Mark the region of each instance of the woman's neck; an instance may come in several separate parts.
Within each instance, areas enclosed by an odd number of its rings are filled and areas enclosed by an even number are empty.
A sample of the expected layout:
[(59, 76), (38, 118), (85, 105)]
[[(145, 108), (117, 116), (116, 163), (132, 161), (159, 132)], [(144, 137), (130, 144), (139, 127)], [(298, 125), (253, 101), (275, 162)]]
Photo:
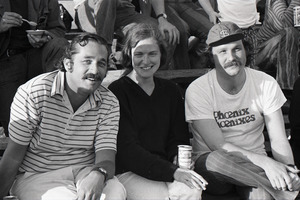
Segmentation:
[(142, 77), (135, 73), (134, 69), (132, 72), (127, 75), (127, 76), (143, 89), (149, 96), (153, 93), (154, 88), (155, 86), (154, 79), (153, 75), (152, 77), (148, 77), (146, 78)]

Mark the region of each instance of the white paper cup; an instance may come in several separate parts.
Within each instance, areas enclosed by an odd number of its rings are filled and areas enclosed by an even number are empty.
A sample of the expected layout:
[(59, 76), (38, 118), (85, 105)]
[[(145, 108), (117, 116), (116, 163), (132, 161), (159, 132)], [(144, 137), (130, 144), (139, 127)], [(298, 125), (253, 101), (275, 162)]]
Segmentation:
[(300, 27), (300, 6), (296, 6), (292, 9), (294, 9), (294, 27)]
[(191, 163), (192, 147), (193, 146), (187, 145), (178, 145), (178, 163), (180, 168), (186, 169), (190, 169)]

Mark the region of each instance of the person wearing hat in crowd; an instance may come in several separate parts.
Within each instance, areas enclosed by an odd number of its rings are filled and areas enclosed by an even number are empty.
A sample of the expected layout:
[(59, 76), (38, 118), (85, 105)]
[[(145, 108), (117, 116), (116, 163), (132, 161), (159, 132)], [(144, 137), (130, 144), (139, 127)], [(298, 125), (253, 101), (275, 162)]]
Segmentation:
[[(246, 66), (246, 48), (244, 44), (242, 30), (235, 24), (231, 22), (222, 22), (213, 26), (210, 31), (206, 42), (209, 46), (215, 67), (211, 71), (192, 82), (186, 92), (186, 119), (190, 124), (193, 135), (193, 158), (195, 162), (195, 171), (208, 181), (207, 192), (216, 195), (222, 195), (236, 189), (241, 199), (295, 199), (299, 191), (300, 181), (297, 174), (299, 170), (295, 167), (291, 148), (286, 136), (281, 108), (286, 99), (274, 78), (263, 72), (252, 69)], [(266, 124), (271, 145), (272, 157), (268, 156), (265, 149), (263, 129)]]

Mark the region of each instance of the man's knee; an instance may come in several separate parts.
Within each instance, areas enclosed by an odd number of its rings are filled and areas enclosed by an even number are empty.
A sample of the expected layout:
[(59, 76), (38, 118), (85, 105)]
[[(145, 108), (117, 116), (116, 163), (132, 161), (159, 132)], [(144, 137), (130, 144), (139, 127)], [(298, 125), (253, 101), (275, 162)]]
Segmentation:
[(226, 152), (222, 150), (217, 150), (206, 154), (199, 157), (196, 161), (195, 167), (200, 169), (201, 170), (206, 169), (204, 170), (216, 171), (226, 163), (229, 161), (233, 161), (235, 159), (233, 155), (231, 155)]
[(221, 167), (225, 167), (223, 166), (226, 165), (224, 160), (222, 160), (222, 156), (227, 156), (225, 152), (219, 151), (213, 151), (215, 152), (208, 153), (199, 157), (196, 161), (195, 166), (195, 171), (201, 175), (209, 184), (208, 184), (206, 192), (210, 194), (217, 195), (223, 195), (231, 192), (234, 191), (235, 186), (227, 181), (226, 180), (222, 174), (217, 170)]
[(181, 199), (191, 199), (196, 200), (201, 199), (202, 191), (202, 189), (191, 188), (184, 183), (176, 181), (175, 181), (171, 183), (167, 183), (168, 187), (169, 197), (170, 200)]
[(108, 180), (105, 187), (104, 187), (102, 195), (105, 196), (104, 200), (122, 200), (126, 199), (126, 191), (124, 187), (118, 180), (115, 176), (113, 179)]

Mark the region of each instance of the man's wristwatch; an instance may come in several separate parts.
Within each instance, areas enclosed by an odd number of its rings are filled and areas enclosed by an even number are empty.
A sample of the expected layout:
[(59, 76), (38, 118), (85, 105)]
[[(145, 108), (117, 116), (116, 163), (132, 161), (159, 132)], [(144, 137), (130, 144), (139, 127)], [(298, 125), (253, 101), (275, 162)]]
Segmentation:
[(93, 171), (97, 171), (101, 173), (102, 175), (103, 173), (104, 179), (104, 183), (107, 179), (108, 175), (106, 170), (101, 167), (97, 167), (92, 170)]
[(167, 15), (164, 13), (162, 13), (156, 16), (157, 19), (161, 17), (165, 18), (166, 19), (167, 19)]

